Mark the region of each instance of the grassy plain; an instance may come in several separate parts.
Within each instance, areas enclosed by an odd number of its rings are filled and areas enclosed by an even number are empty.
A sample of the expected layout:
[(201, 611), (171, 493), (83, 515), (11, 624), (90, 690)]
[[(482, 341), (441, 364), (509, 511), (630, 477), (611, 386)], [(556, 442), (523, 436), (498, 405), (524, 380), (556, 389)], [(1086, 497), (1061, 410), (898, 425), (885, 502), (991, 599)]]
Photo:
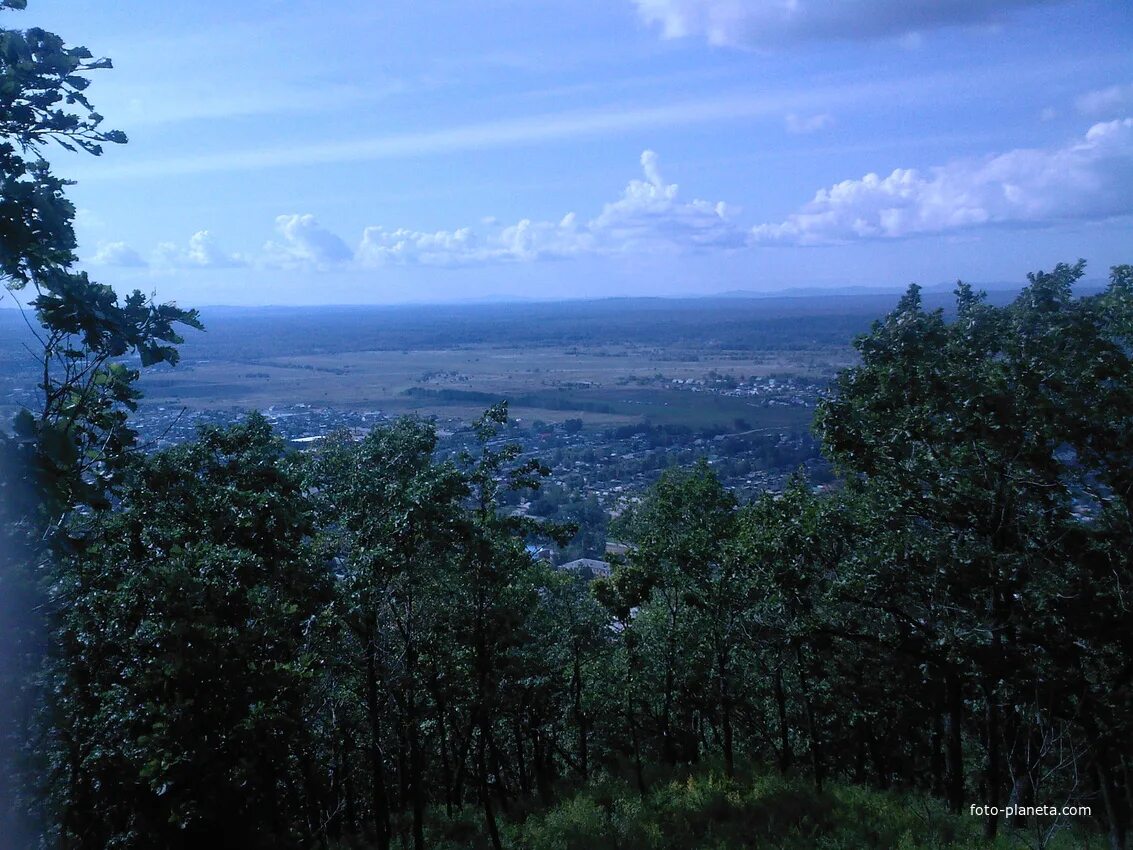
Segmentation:
[[(803, 428), (811, 416), (808, 407), (767, 406), (765, 401), (692, 391), (679, 381), (704, 379), (712, 373), (738, 378), (795, 376), (822, 383), (853, 361), (852, 339), (895, 304), (895, 295), (778, 298), (636, 299), (552, 303), (415, 307), (203, 308), (206, 333), (187, 332), (180, 366), (147, 370), (141, 383), (146, 405), (222, 411), (304, 404), (322, 408), (432, 414), (447, 418), (471, 418), (493, 401), (508, 398), (515, 416), (555, 421), (575, 416), (595, 425), (648, 420), (658, 424), (683, 424), (695, 428), (730, 426), (742, 419), (753, 428)], [(37, 381), (34, 340), (13, 311), (0, 311), (0, 414), (12, 413), (19, 404), (30, 406)]]
[(689, 351), (685, 357), (637, 347), (608, 347), (596, 352), (552, 346), (518, 348), (479, 345), (445, 349), (351, 352), (347, 354), (310, 354), (242, 361), (189, 358), (175, 369), (154, 370), (143, 377), (142, 388), (149, 404), (207, 409), (246, 409), (298, 403), (391, 413), (415, 412), (460, 417), (478, 412), (494, 399), (509, 398), (516, 414), (556, 421), (575, 416), (594, 423), (628, 422), (647, 417), (660, 424), (675, 422), (701, 427), (741, 418), (770, 427), (804, 421), (795, 408), (763, 407), (751, 400), (678, 389), (671, 381), (703, 378), (710, 372), (739, 376), (799, 376), (821, 379), (848, 361), (848, 352), (803, 352), (756, 356), (741, 352), (719, 352), (707, 357)]

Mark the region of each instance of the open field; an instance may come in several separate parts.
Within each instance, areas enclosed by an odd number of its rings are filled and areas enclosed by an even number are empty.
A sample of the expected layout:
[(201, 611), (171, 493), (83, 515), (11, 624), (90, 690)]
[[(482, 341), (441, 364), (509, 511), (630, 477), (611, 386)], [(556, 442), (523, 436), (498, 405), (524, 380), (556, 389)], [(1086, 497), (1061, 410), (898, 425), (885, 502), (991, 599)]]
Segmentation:
[[(554, 422), (575, 416), (595, 426), (645, 421), (701, 428), (745, 422), (752, 427), (803, 428), (811, 413), (797, 403), (769, 406), (768, 399), (738, 398), (709, 390), (712, 376), (733, 381), (792, 377), (821, 384), (852, 361), (851, 339), (894, 302), (888, 295), (831, 298), (633, 299), (559, 303), (378, 308), (206, 308), (202, 312), (206, 333), (188, 333), (179, 367), (148, 370), (141, 381), (146, 407), (226, 411), (302, 404), (348, 410), (379, 410), (388, 415), (412, 412), (468, 419), (501, 398), (509, 399), (515, 416)], [(33, 339), (15, 311), (0, 311), (0, 413), (9, 414), (20, 404), (32, 405), (37, 381)]]
[(517, 413), (557, 421), (574, 415), (592, 422), (624, 422), (647, 417), (655, 421), (700, 424), (759, 416), (773, 425), (799, 419), (780, 408), (761, 408), (750, 400), (673, 389), (672, 381), (697, 380), (710, 373), (740, 376), (801, 376), (821, 380), (848, 361), (847, 352), (754, 357), (726, 351), (704, 359), (690, 353), (688, 359), (657, 355), (657, 351), (624, 347), (587, 352), (550, 346), (519, 348), (483, 346), (415, 351), (372, 351), (259, 359), (253, 362), (189, 359), (193, 351), (187, 346), (186, 361), (174, 369), (152, 370), (141, 382), (149, 404), (186, 406), (197, 409), (247, 409), (299, 403), (359, 409), (377, 409), (387, 413), (420, 412), (460, 416), (469, 411), (480, 411), (495, 400), (508, 397)]
[[(204, 308), (205, 333), (188, 332), (179, 367), (147, 370), (141, 382), (146, 408), (230, 411), (299, 405), (395, 415), (412, 412), (467, 420), (498, 399), (509, 399), (515, 417), (556, 422), (575, 416), (594, 426), (643, 422), (685, 425), (694, 429), (736, 426), (791, 430), (807, 427), (815, 394), (838, 370), (854, 362), (851, 340), (895, 304), (895, 295), (690, 299), (623, 299), (554, 303), (415, 307), (307, 308)], [(34, 340), (17, 312), (0, 310), (0, 414), (7, 420), (18, 404), (33, 406), (37, 379)], [(767, 380), (795, 379), (803, 391), (768, 391)], [(722, 392), (727, 383), (744, 385), (734, 393)]]

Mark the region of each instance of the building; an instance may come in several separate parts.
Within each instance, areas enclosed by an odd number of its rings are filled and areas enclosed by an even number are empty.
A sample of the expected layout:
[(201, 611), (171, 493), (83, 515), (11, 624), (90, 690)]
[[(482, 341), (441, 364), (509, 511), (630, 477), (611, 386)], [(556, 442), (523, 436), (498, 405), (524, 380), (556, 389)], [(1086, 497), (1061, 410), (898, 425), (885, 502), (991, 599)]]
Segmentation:
[(589, 558), (581, 558), (560, 565), (559, 569), (581, 572), (588, 570), (595, 577), (605, 577), (610, 575), (611, 569), (611, 565), (607, 562)]

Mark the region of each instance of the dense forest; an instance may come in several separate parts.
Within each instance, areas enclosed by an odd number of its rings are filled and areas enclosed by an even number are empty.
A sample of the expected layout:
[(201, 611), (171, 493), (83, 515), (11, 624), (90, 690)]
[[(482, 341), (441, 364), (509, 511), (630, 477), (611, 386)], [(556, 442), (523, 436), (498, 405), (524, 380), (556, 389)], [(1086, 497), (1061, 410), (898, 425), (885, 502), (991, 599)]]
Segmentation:
[[(475, 424), (480, 449), (440, 460), (431, 422), (404, 418), (355, 441), (344, 433), (306, 454), (291, 452), (258, 413), (159, 454), (141, 453), (130, 425), (139, 374), (122, 360), (176, 364), (180, 329), (201, 327), (198, 314), (135, 294), (122, 298), (75, 269), (74, 209), (41, 151), (48, 139), (95, 154), (126, 137), (105, 129), (84, 95), (89, 73), (110, 64), (35, 28), (0, 35), (1, 274), (36, 330), (43, 406), (22, 412), (0, 439), (2, 753), (0, 832), (11, 847), (109, 848), (752, 847), (1127, 846), (1133, 798), (1133, 266), (1115, 267), (1103, 293), (1075, 297), (1084, 262), (1033, 274), (1017, 300), (1000, 307), (959, 283), (954, 312), (926, 309), (915, 286), (856, 343), (860, 363), (842, 372), (818, 412), (814, 430), (839, 479), (820, 492), (800, 475), (786, 490), (740, 505), (706, 463), (669, 471), (613, 531), (633, 546), (607, 579), (562, 572), (530, 557), (529, 543), (570, 540), (572, 527), (508, 514), (509, 492), (536, 490), (549, 470), (502, 437), (508, 406), (494, 403)], [(1058, 808), (1057, 813), (972, 814), (1006, 806)]]

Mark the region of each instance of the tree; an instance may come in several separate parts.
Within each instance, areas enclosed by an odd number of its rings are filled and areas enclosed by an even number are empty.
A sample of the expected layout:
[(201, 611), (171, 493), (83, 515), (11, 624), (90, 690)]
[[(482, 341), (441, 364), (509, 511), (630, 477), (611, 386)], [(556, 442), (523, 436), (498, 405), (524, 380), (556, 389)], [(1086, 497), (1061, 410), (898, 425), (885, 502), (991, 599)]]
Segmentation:
[(502, 402), (490, 408), (473, 423), (480, 446), (478, 454), (464, 453), (462, 459), (470, 487), (469, 512), (461, 569), (464, 592), (459, 617), (453, 625), (470, 652), (473, 687), (470, 729), (476, 731), (474, 767), (486, 828), (495, 850), (502, 848), (493, 804), (488, 755), (497, 749), (492, 727), (501, 695), (501, 686), (507, 674), (508, 651), (521, 636), (520, 626), (536, 600), (535, 588), (517, 579), (532, 562), (522, 543), (531, 535), (549, 537), (564, 545), (575, 530), (523, 517), (501, 515), (498, 495), (507, 490), (537, 489), (550, 471), (536, 459), (515, 463), (523, 449), (517, 443), (492, 444), (508, 421), (507, 402)]
[[(50, 580), (49, 554), (80, 547), (89, 513), (107, 507), (111, 491), (120, 484), (135, 437), (126, 417), (136, 404), (138, 370), (122, 361), (137, 354), (141, 366), (177, 361), (175, 325), (201, 328), (196, 312), (153, 302), (137, 290), (120, 302), (114, 291), (75, 269), (74, 208), (64, 193), (69, 182), (55, 175), (43, 154), (48, 143), (98, 156), (104, 144), (124, 144), (125, 134), (101, 128), (102, 119), (86, 97), (90, 72), (111, 67), (84, 47), (67, 47), (60, 37), (38, 28), (0, 30), (0, 276), (9, 297), (30, 310), (29, 324), (38, 342), (41, 402), (37, 410), (21, 410), (10, 433), (0, 431), (0, 551), (7, 555), (0, 579), (0, 642), (8, 649), (0, 669), (0, 689), (19, 694), (42, 657), (46, 629), (40, 587)], [(9, 762), (11, 741), (28, 738), (26, 701), (7, 699), (0, 720), (0, 761)], [(24, 9), (26, 0), (2, 0), (0, 12)], [(15, 788), (0, 786), (0, 802), (15, 799)], [(25, 306), (19, 299), (29, 288), (34, 296)], [(7, 824), (13, 835), (31, 828)], [(0, 770), (5, 782), (16, 771)]]
[[(714, 714), (727, 775), (734, 774), (733, 659), (737, 641), (737, 579), (730, 553), (736, 499), (726, 490), (703, 460), (692, 469), (664, 473), (627, 525), (636, 545), (626, 566), (610, 581), (599, 586), (599, 595), (615, 616), (627, 622), (627, 653), (632, 647), (642, 674), (651, 681), (647, 690), (660, 700), (648, 708), (656, 723), (662, 760), (671, 765), (697, 761), (700, 745), (694, 718), (701, 712)], [(627, 711), (628, 716), (636, 719), (636, 711)]]
[(312, 637), (329, 595), (329, 575), (312, 544), (314, 520), (297, 463), (261, 416), (252, 413), (245, 422), (224, 430), (204, 429), (196, 442), (137, 461), (115, 511), (102, 514), (84, 552), (67, 565), (51, 594), (61, 618), (55, 632), (51, 745), (52, 796), (61, 844), (76, 847), (194, 847), (219, 841), (250, 847), (298, 847), (307, 839), (298, 760), (309, 732), (304, 721), (309, 681), (315, 670)]
[(424, 695), (428, 674), (422, 659), (427, 659), (439, 635), (437, 621), (442, 616), (444, 587), (452, 573), (452, 552), (459, 547), (458, 527), (461, 520), (462, 499), (469, 493), (465, 479), (451, 463), (433, 463), (436, 435), (432, 424), (404, 418), (388, 428), (376, 429), (356, 444), (345, 435), (335, 437), (317, 453), (312, 469), (324, 538), (338, 566), (336, 616), (347, 628), (347, 645), (360, 657), (350, 657), (339, 645), (335, 661), (345, 665), (342, 676), (349, 678), (351, 669), (364, 671), (356, 698), (367, 720), (373, 831), (380, 847), (388, 847), (391, 838), (390, 809), (383, 725), (390, 700), (405, 730), (415, 848), (424, 847), (423, 821), (426, 796), (421, 729), (425, 721)]
[[(30, 287), (34, 295), (29, 304), (39, 325), (41, 409), (21, 413), (14, 426), (18, 443), (31, 449), (21, 474), (33, 483), (38, 521), (62, 529), (62, 517), (76, 506), (101, 507), (121, 472), (121, 459), (135, 439), (124, 414), (136, 404), (138, 371), (116, 361), (135, 352), (142, 367), (177, 360), (175, 324), (201, 328), (196, 311), (155, 304), (138, 290), (121, 302), (111, 287), (93, 282), (83, 272), (75, 271), (74, 208), (63, 192), (69, 182), (54, 175), (42, 151), (51, 140), (68, 150), (100, 155), (104, 144), (126, 143), (123, 132), (101, 129), (102, 118), (86, 98), (90, 72), (111, 67), (110, 59), (97, 59), (84, 47), (66, 47), (60, 36), (35, 28), (24, 31), (0, 29), (0, 274), (11, 297)], [(6, 8), (23, 8), (24, 3), (8, 2)]]
[[(1008, 308), (992, 308), (967, 285), (958, 284), (956, 320), (922, 310), (918, 288), (912, 286), (895, 311), (856, 344), (863, 363), (842, 373), (818, 414), (817, 427), (838, 468), (884, 509), (872, 538), (878, 546), (872, 581), (888, 615), (897, 618), (948, 694), (949, 751), (958, 755), (960, 727), (969, 704), (979, 710), (987, 801), (1034, 798), (1035, 750), (1024, 744), (1039, 732), (1027, 717), (1068, 721), (1089, 744), (1091, 772), (1106, 810), (1113, 848), (1125, 846), (1129, 754), (1115, 743), (1130, 740), (1127, 669), (1130, 645), (1112, 636), (1129, 632), (1127, 597), (1133, 579), (1126, 541), (1130, 532), (1133, 369), (1130, 354), (1130, 267), (1115, 267), (1104, 294), (1074, 299), (1073, 285), (1084, 273), (1083, 262), (1028, 276), (1029, 284)], [(951, 772), (953, 805), (963, 792), (958, 763)], [(987, 834), (994, 837), (999, 819), (987, 821)]]

